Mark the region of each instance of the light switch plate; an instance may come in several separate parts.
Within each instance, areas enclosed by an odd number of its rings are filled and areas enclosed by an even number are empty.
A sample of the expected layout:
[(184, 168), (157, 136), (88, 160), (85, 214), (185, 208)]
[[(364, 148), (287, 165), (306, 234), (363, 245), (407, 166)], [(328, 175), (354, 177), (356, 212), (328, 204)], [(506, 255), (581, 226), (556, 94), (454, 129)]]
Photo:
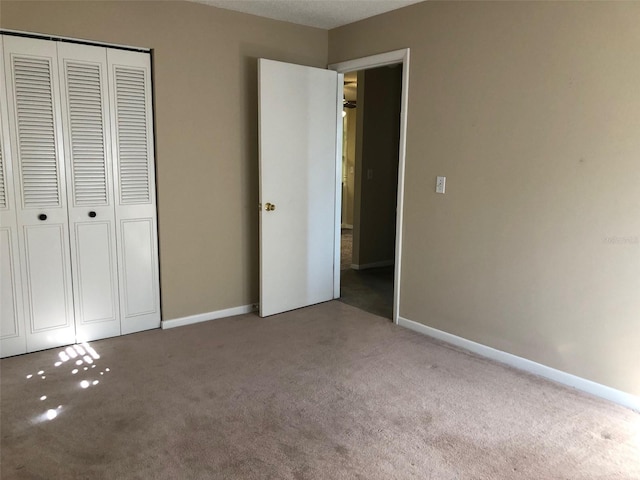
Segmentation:
[(444, 194), (445, 192), (446, 181), (446, 177), (444, 176), (437, 176), (436, 185), (436, 193), (439, 193)]

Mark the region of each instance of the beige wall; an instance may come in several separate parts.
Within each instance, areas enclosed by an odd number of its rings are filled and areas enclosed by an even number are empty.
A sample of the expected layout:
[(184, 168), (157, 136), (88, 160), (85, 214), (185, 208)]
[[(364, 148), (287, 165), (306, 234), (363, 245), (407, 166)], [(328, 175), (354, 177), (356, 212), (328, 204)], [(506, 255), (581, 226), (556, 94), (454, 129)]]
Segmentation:
[[(359, 78), (357, 120), (362, 128), (357, 129), (359, 136), (356, 142), (356, 161), (358, 165), (358, 210), (355, 216), (358, 220), (354, 225), (354, 253), (354, 263), (364, 266), (394, 260), (396, 227), (397, 186), (402, 68), (397, 66), (372, 69), (357, 73)], [(369, 169), (372, 174), (370, 179), (368, 173)]]
[(4, 28), (144, 47), (153, 48), (160, 259), (163, 318), (169, 319), (258, 302), (257, 200), (257, 58), (262, 57), (314, 66), (326, 66), (328, 32), (185, 2), (124, 1), (16, 2), (2, 0), (0, 4), (0, 26)]
[[(635, 394), (640, 394), (640, 88), (640, 2), (433, 2), (429, 1), (329, 32), (329, 59), (331, 63), (406, 47), (411, 47), (403, 253), (400, 316)], [(447, 175), (447, 194), (434, 194), (435, 176)]]

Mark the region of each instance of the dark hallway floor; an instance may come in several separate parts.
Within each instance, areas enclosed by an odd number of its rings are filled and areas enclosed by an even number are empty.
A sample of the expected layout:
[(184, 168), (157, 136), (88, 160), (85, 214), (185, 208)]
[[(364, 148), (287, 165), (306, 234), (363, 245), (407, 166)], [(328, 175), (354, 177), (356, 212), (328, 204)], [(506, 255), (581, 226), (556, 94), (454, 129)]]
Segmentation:
[(362, 270), (350, 269), (352, 253), (352, 230), (343, 229), (341, 236), (341, 292), (340, 301), (368, 312), (392, 320), (393, 304), (393, 282), (394, 270), (393, 266)]

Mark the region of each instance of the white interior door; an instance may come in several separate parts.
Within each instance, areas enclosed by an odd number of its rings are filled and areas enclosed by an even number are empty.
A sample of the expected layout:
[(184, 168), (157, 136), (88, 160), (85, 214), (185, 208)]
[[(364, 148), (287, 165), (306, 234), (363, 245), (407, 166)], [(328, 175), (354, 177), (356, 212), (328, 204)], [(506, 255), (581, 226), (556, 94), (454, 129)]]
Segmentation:
[(60, 114), (56, 42), (24, 38), (4, 36), (5, 71), (10, 121), (9, 123), (15, 182), (18, 235), (21, 257), (24, 310), (26, 321), (26, 337), (28, 352), (73, 343), (75, 339), (75, 332), (69, 252), (69, 236)]
[(339, 156), (341, 152), (339, 129), (341, 118), (342, 76), (333, 71), (259, 59), (259, 83), (260, 249), (260, 316), (266, 316), (334, 299), (335, 256), (340, 247), (336, 243), (336, 216), (339, 212)]
[(67, 190), (76, 331), (77, 342), (88, 341), (121, 335), (118, 293), (115, 218), (110, 136), (109, 132), (107, 74), (107, 48), (59, 42), (58, 47), (58, 61), (60, 72), (62, 116), (65, 141), (65, 157), (67, 165)]

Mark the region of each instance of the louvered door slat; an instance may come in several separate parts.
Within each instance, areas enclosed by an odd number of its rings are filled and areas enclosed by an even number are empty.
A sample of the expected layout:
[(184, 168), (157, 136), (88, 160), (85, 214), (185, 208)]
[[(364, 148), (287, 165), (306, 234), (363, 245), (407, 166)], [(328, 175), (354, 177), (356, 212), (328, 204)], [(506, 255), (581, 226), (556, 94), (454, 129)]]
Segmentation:
[(91, 206), (106, 205), (108, 200), (103, 117), (102, 92), (100, 65), (86, 63), (66, 62), (65, 68), (71, 147), (74, 203), (78, 206), (86, 205)]
[(23, 186), (22, 193), (24, 207), (52, 207), (60, 205), (59, 179), (57, 165), (51, 77), (51, 65), (49, 59), (14, 56), (12, 61), (15, 93), (16, 125), (18, 136), (18, 148)]

